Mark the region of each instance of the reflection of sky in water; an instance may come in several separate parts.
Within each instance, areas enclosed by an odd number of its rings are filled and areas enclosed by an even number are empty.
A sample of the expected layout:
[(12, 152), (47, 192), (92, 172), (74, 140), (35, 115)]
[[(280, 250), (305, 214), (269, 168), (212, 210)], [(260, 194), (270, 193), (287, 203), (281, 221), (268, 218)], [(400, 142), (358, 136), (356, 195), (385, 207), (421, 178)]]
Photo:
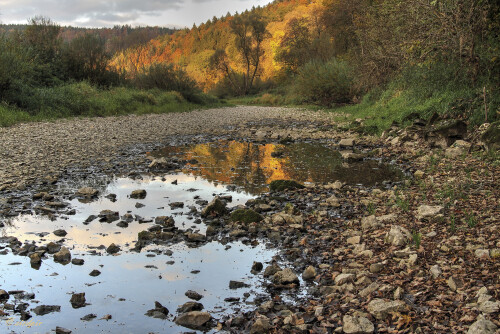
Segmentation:
[[(108, 246), (112, 243), (119, 244), (131, 243), (137, 240), (137, 234), (146, 229), (152, 224), (140, 224), (136, 221), (131, 222), (127, 228), (121, 228), (115, 225), (119, 222), (101, 223), (97, 219), (87, 225), (82, 224), (90, 215), (98, 215), (100, 211), (105, 210), (119, 211), (121, 217), (128, 212), (146, 218), (152, 218), (158, 216), (173, 216), (177, 226), (182, 229), (192, 228), (203, 233), (206, 228), (204, 224), (194, 224), (194, 219), (188, 219), (189, 206), (195, 206), (199, 211), (203, 208), (195, 203), (195, 196), (210, 201), (215, 195), (224, 194), (232, 194), (233, 200), (228, 206), (243, 204), (253, 196), (240, 192), (229, 192), (222, 186), (215, 186), (199, 177), (189, 175), (179, 174), (177, 175), (166, 175), (163, 182), (160, 178), (145, 177), (141, 180), (134, 180), (123, 178), (117, 179), (109, 185), (104, 195), (112, 193), (117, 195), (116, 202), (111, 201), (103, 196), (88, 204), (81, 203), (76, 199), (70, 202), (72, 208), (76, 209), (76, 215), (58, 217), (54, 222), (43, 216), (24, 215), (12, 220), (12, 226), (8, 225), (4, 230), (5, 234), (17, 237), (21, 240), (34, 240), (55, 241), (61, 239), (52, 234), (41, 238), (33, 233), (50, 232), (62, 228), (68, 232), (66, 244), (70, 244), (76, 248), (83, 249), (88, 245), (96, 247), (102, 245)], [(128, 197), (132, 191), (138, 189), (144, 189), (148, 192), (145, 199), (132, 199)], [(170, 209), (169, 203), (183, 201), (185, 204), (183, 209)], [(146, 206), (140, 208), (135, 208), (135, 204), (139, 202)], [(170, 184), (177, 179), (178, 185)], [(196, 189), (196, 191), (188, 191), (188, 189)]]
[[(256, 283), (257, 277), (249, 274), (253, 261), (270, 261), (275, 252), (268, 250), (262, 245), (255, 247), (246, 246), (240, 243), (232, 243), (228, 251), (223, 244), (213, 242), (198, 248), (188, 248), (184, 243), (167, 246), (148, 245), (141, 253), (128, 253), (125, 244), (133, 245), (139, 232), (147, 229), (152, 223), (140, 224), (136, 221), (130, 223), (128, 228), (121, 228), (115, 225), (119, 222), (101, 223), (97, 219), (87, 225), (82, 224), (89, 215), (97, 215), (102, 209), (118, 211), (122, 217), (127, 212), (146, 218), (173, 215), (178, 227), (184, 229), (192, 227), (204, 234), (205, 224), (193, 224), (188, 218), (189, 206), (194, 205), (201, 210), (194, 197), (210, 201), (216, 195), (233, 195), (233, 200), (228, 206), (243, 204), (253, 196), (240, 192), (230, 192), (223, 186), (217, 186), (197, 176), (178, 174), (159, 178), (145, 177), (141, 180), (119, 178), (110, 183), (99, 199), (90, 203), (82, 203), (75, 199), (70, 204), (76, 211), (75, 215), (61, 216), (52, 221), (45, 216), (24, 215), (10, 221), (3, 230), (4, 234), (18, 237), (21, 242), (33, 241), (40, 245), (59, 240), (51, 231), (61, 228), (68, 232), (64, 245), (71, 249), (73, 258), (84, 258), (84, 266), (64, 265), (53, 262), (52, 256), (44, 260), (39, 270), (30, 269), (29, 258), (10, 254), (0, 256), (0, 288), (7, 290), (22, 290), (35, 293), (41, 305), (61, 305), (61, 312), (38, 317), (32, 312), (34, 322), (43, 322), (42, 326), (29, 329), (17, 326), (7, 326), (4, 321), (0, 321), (0, 334), (12, 330), (21, 333), (45, 333), (59, 326), (75, 330), (79, 333), (118, 332), (122, 333), (173, 332), (187, 330), (178, 328), (172, 322), (149, 318), (143, 314), (154, 307), (154, 301), (159, 301), (175, 315), (177, 307), (189, 300), (184, 294), (187, 290), (194, 290), (205, 296), (201, 301), (207, 310), (217, 319), (230, 305), (222, 300), (227, 297), (241, 297), (243, 302), (237, 307), (250, 308), (243, 300), (243, 293), (251, 292), (253, 296), (265, 292), (256, 287), (234, 290), (228, 288), (229, 280), (242, 280), (248, 283)], [(98, 255), (89, 255), (87, 246), (107, 245), (112, 243), (119, 244), (123, 250), (119, 256), (110, 256), (103, 250), (98, 250)], [(85, 292), (87, 301), (90, 305), (80, 309), (72, 309), (69, 301), (73, 292)], [(144, 188), (148, 193), (145, 199), (128, 199), (131, 191)], [(173, 250), (173, 256), (161, 254), (154, 257), (147, 257), (148, 250)], [(181, 201), (185, 203), (184, 209), (171, 209), (168, 203)], [(79, 319), (90, 313), (96, 313), (98, 317), (89, 323)], [(115, 203), (103, 196), (112, 193), (117, 194)], [(96, 277), (88, 276), (93, 269), (97, 269), (103, 273)], [(113, 318), (108, 321), (98, 319), (109, 313)], [(51, 232), (42, 237), (35, 234), (42, 232)], [(137, 202), (144, 204), (142, 208), (134, 207)], [(7, 265), (14, 262), (23, 262), (19, 265)], [(37, 307), (37, 303), (31, 303), (30, 308)], [(171, 183), (177, 179), (177, 186)], [(192, 270), (200, 270), (195, 275)], [(157, 268), (144, 268), (149, 265)]]
[[(149, 331), (172, 332), (176, 333), (187, 329), (176, 328), (172, 322), (149, 318), (143, 314), (148, 310), (154, 308), (154, 301), (158, 301), (175, 314), (176, 307), (190, 300), (183, 294), (188, 290), (194, 290), (205, 296), (200, 301), (215, 318), (220, 317), (230, 305), (222, 300), (228, 297), (240, 297), (243, 302), (236, 307), (251, 308), (243, 300), (243, 293), (250, 292), (252, 296), (247, 300), (251, 302), (256, 294), (265, 293), (256, 287), (233, 290), (228, 289), (229, 280), (241, 280), (251, 284), (257, 278), (249, 273), (254, 260), (261, 261), (269, 261), (274, 254), (263, 246), (249, 247), (239, 243), (233, 243), (231, 248), (226, 251), (224, 245), (214, 242), (198, 248), (189, 248), (181, 243), (168, 248), (174, 251), (172, 256), (160, 255), (150, 258), (144, 253), (128, 253), (117, 256), (86, 256), (84, 266), (61, 265), (45, 259), (39, 271), (31, 269), (27, 257), (8, 255), (0, 257), (4, 265), (0, 266), (1, 288), (7, 290), (23, 290), (36, 293), (36, 299), (47, 305), (61, 305), (61, 311), (43, 316), (33, 315), (32, 321), (43, 323), (35, 330), (44, 333), (59, 326), (74, 330), (78, 333), (116, 332), (125, 333), (145, 333)], [(72, 292), (85, 292), (87, 302), (91, 304), (83, 308), (73, 310), (69, 302)], [(0, 321), (0, 332), (23, 332), (23, 328), (12, 326), (10, 328)], [(80, 318), (90, 313), (94, 313), (99, 317), (90, 322), (81, 321)], [(92, 277), (88, 275), (95, 268), (102, 272), (100, 276)], [(97, 320), (107, 314), (111, 314), (113, 318), (109, 321)], [(21, 261), (22, 265), (10, 266), (4, 264)], [(154, 265), (159, 269), (146, 269), (145, 265)], [(34, 333), (34, 329), (25, 329), (24, 333)], [(171, 260), (176, 261), (172, 266), (165, 263)], [(191, 274), (192, 270), (199, 270), (199, 274)], [(51, 276), (55, 272), (60, 275)], [(126, 301), (118, 301), (122, 297)]]

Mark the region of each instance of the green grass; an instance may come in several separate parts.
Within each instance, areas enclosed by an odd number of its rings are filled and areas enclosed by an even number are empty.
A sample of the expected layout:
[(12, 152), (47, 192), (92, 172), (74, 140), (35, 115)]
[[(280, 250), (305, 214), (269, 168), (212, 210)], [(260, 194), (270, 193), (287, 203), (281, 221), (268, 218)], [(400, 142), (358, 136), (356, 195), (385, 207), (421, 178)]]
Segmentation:
[(214, 107), (225, 105), (225, 102), (201, 93), (198, 100), (202, 103), (196, 103), (188, 102), (179, 92), (169, 92), (158, 90), (141, 90), (122, 87), (103, 90), (94, 87), (86, 83), (76, 83), (50, 88), (39, 88), (35, 90), (32, 101), (28, 101), (28, 111), (0, 103), (0, 127), (10, 126), (18, 123), (48, 120), (53, 120), (61, 118), (80, 117), (100, 117), (133, 114), (154, 114), (189, 111), (196, 109)]
[(421, 233), (416, 231), (412, 231), (412, 238), (415, 245), (417, 249), (419, 249), (421, 244), (422, 236), (422, 234)]

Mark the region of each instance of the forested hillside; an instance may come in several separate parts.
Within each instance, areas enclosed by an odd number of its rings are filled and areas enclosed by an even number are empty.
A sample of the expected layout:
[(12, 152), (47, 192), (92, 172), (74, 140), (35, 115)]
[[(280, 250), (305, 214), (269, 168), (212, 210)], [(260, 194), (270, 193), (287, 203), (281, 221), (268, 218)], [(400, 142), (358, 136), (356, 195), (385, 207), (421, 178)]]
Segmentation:
[(129, 76), (133, 76), (146, 66), (159, 63), (171, 63), (183, 69), (206, 91), (211, 91), (220, 96), (235, 96), (263, 92), (272, 87), (277, 94), (267, 94), (260, 102), (279, 103), (310, 103), (329, 106), (356, 103), (362, 101), (402, 104), (407, 113), (414, 111), (428, 113), (453, 110), (457, 117), (485, 119), (485, 109), (489, 120), (496, 118), (499, 104), (498, 89), (500, 76), (499, 5), (496, 1), (454, 0), (285, 0), (274, 2), (263, 8), (255, 8), (240, 14), (216, 17), (198, 26), (154, 39), (149, 43), (117, 53), (111, 63), (114, 68), (127, 71)]

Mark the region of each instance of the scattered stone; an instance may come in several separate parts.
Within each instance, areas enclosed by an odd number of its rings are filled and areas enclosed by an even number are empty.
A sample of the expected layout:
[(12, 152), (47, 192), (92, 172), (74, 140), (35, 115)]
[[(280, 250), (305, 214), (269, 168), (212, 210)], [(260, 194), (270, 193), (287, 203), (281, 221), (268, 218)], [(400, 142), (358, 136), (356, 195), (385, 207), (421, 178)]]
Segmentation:
[(37, 265), (41, 264), (42, 260), (40, 254), (38, 253), (32, 253), (34, 254), (30, 254), (30, 264), (33, 265)]
[(273, 180), (269, 185), (270, 191), (273, 192), (280, 192), (291, 189), (303, 189), (304, 185), (292, 180)]
[(91, 187), (83, 187), (79, 189), (78, 190), (76, 194), (78, 196), (89, 198), (95, 197), (98, 195), (99, 191)]
[(106, 249), (106, 252), (109, 254), (115, 254), (119, 252), (121, 250), (119, 246), (118, 246), (113, 243)]
[(157, 301), (155, 301), (155, 308), (147, 311), (145, 315), (151, 317), (166, 320), (169, 313), (169, 310), (160, 303)]
[(273, 280), (275, 284), (287, 285), (288, 284), (299, 284), (299, 279), (295, 273), (290, 268), (286, 268), (286, 269), (276, 272), (273, 276)]
[(80, 308), (85, 306), (86, 304), (85, 292), (82, 293), (74, 293), (71, 298), (70, 301), (71, 304), (74, 309)]
[(130, 194), (130, 198), (135, 199), (143, 199), (145, 198), (147, 194), (146, 190), (141, 189), (139, 190), (135, 190)]
[(316, 269), (312, 266), (308, 266), (304, 271), (302, 274), (302, 278), (305, 280), (311, 280), (315, 278), (317, 274)]
[(211, 320), (212, 320), (212, 316), (207, 312), (195, 311), (190, 311), (192, 312), (187, 312), (180, 315), (175, 319), (175, 323), (180, 326), (186, 327), (192, 329), (198, 330), (202, 330), (206, 328)]
[(270, 328), (270, 324), (269, 319), (264, 317), (259, 317), (253, 324), (250, 329), (250, 334), (267, 334)]
[(204, 217), (214, 216), (215, 217), (220, 216), (228, 212), (227, 211), (226, 205), (220, 198), (216, 197), (201, 211), (201, 216)]
[(361, 241), (361, 237), (359, 236), (354, 236), (349, 238), (348, 237), (347, 242), (348, 244), (355, 245), (359, 244)]
[(380, 225), (377, 220), (375, 215), (370, 215), (372, 216), (364, 217), (361, 220), (361, 226), (363, 230), (366, 230), (376, 228)]
[(187, 302), (177, 308), (177, 313), (185, 313), (193, 311), (199, 311), (203, 310), (204, 307), (203, 304), (196, 302), (190, 301), (188, 302)]
[(263, 267), (263, 264), (260, 262), (254, 261), (251, 269), (252, 273), (257, 273), (261, 271), (262, 271)]
[(478, 249), (476, 250), (475, 251), (475, 256), (480, 259), (488, 259), (490, 257), (489, 254), (489, 250), (487, 249)]
[(420, 220), (425, 219), (434, 219), (439, 216), (442, 216), (442, 213), (444, 209), (444, 207), (440, 206), (434, 206), (422, 205), (417, 208), (416, 214), (416, 218)]
[(6, 291), (2, 289), (0, 289), (0, 301), (5, 301), (9, 299), (9, 293)]
[(49, 313), (56, 312), (60, 312), (60, 306), (52, 305), (40, 305), (36, 307), (33, 310), (34, 313), (39, 316), (42, 316)]
[(73, 332), (70, 330), (62, 327), (56, 326), (56, 328), (55, 333), (58, 334), (70, 334)]
[(109, 210), (103, 210), (99, 213), (98, 217), (99, 217), (101, 222), (106, 222), (110, 223), (114, 221), (116, 221), (120, 219), (119, 212), (117, 212)]
[(67, 235), (67, 232), (63, 229), (57, 229), (59, 230), (56, 230), (52, 233), (55, 235), (59, 237), (63, 237)]
[(182, 202), (173, 202), (168, 204), (172, 210), (175, 209), (182, 208), (184, 207), (184, 203)]
[(353, 138), (343, 138), (345, 139), (341, 139), (338, 145), (342, 147), (353, 147), (355, 144), (355, 139)]
[(203, 295), (202, 295), (197, 292), (192, 290), (188, 290), (185, 294), (185, 296), (187, 296), (189, 298), (197, 301), (203, 298)]
[(249, 209), (237, 209), (231, 213), (231, 221), (236, 222), (241, 222), (247, 224), (263, 221), (263, 216), (253, 210)]
[(334, 283), (335, 281), (336, 285), (342, 285), (348, 283), (353, 282), (356, 276), (357, 275), (351, 274), (343, 273), (341, 274), (340, 274), (336, 277), (335, 278)]
[(62, 247), (60, 251), (59, 251), (53, 255), (54, 261), (62, 264), (66, 264), (70, 262), (71, 260), (71, 254), (69, 250), (65, 247)]
[(79, 319), (81, 320), (84, 321), (90, 321), (97, 317), (97, 315), (95, 314), (88, 314), (83, 317)]
[(250, 285), (240, 281), (230, 280), (229, 284), (229, 288), (232, 289), (237, 289), (241, 288), (250, 287)]
[(93, 269), (95, 270), (92, 270), (89, 274), (90, 276), (95, 277), (99, 276), (101, 273), (99, 270)]
[(430, 268), (430, 272), (433, 278), (435, 279), (439, 277), (442, 273), (442, 271), (438, 264), (434, 265)]
[(198, 233), (187, 233), (187, 238), (189, 241), (196, 242), (204, 242), (206, 240), (206, 236), (202, 234)]
[(393, 225), (390, 230), (387, 234), (385, 238), (385, 242), (391, 244), (395, 246), (401, 246), (406, 244), (411, 239), (411, 235), (409, 231), (405, 228), (397, 225)]
[(403, 312), (407, 310), (406, 304), (402, 301), (396, 300), (398, 301), (386, 301), (383, 299), (374, 299), (367, 305), (367, 309), (376, 319), (383, 320), (388, 317), (391, 313), (396, 312)]
[(373, 333), (375, 329), (373, 323), (368, 320), (367, 318), (363, 317), (354, 317), (346, 314), (343, 318), (343, 332), (347, 334), (358, 334)]
[(497, 331), (498, 327), (491, 321), (487, 320), (482, 316), (480, 315), (477, 320), (477, 321), (472, 324), (467, 333), (468, 334), (493, 334), (497, 333)]
[(373, 273), (378, 273), (383, 270), (384, 266), (384, 264), (380, 263), (374, 263), (370, 265), (370, 272)]

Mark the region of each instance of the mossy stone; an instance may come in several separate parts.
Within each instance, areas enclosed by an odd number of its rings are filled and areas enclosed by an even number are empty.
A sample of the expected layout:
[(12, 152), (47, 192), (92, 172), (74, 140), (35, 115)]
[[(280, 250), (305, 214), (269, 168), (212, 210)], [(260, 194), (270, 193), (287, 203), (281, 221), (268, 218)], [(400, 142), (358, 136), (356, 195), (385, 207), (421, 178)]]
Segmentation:
[(271, 182), (269, 186), (271, 192), (278, 192), (283, 191), (289, 189), (301, 189), (305, 187), (301, 184), (295, 181), (291, 180), (276, 180)]
[(237, 209), (231, 213), (231, 221), (236, 222), (251, 223), (255, 222), (259, 222), (264, 219), (261, 215), (253, 210), (249, 209)]

